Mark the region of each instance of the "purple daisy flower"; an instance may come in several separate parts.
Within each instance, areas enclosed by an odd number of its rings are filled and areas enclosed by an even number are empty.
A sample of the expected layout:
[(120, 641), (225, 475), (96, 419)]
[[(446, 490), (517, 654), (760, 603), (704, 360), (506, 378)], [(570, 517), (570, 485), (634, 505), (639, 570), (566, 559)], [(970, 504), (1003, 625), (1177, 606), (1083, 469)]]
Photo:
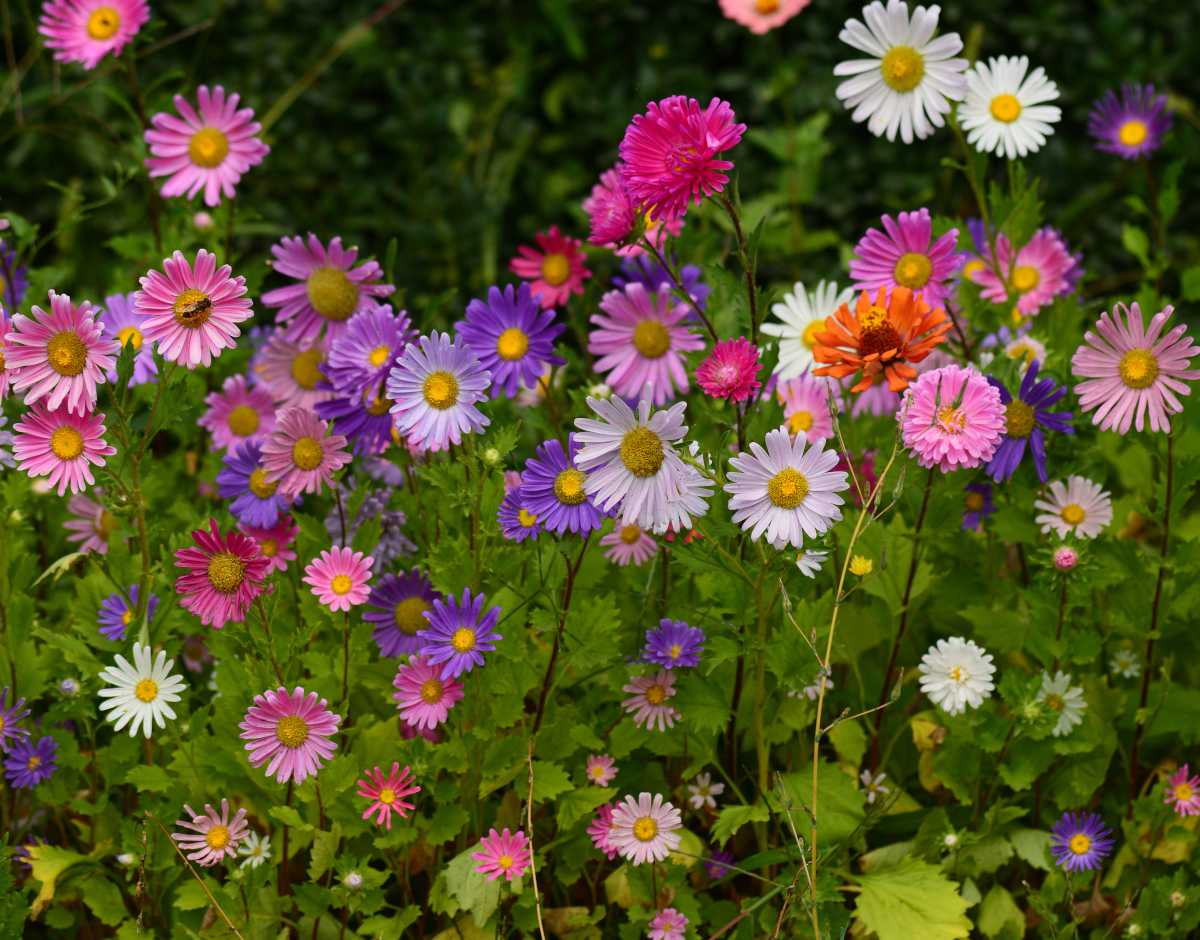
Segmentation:
[(411, 571), (386, 575), (373, 587), (367, 601), (363, 618), (374, 625), (373, 638), (385, 658), (419, 653), (422, 644), (417, 634), (429, 626), (425, 615), (426, 611), (432, 610), (433, 602), (441, 597), (418, 568)]
[(217, 475), (218, 492), (222, 499), (232, 499), (229, 510), (241, 523), (257, 528), (269, 528), (275, 525), (280, 515), (288, 510), (290, 503), (278, 490), (278, 483), (268, 481), (261, 460), (261, 445), (250, 440), (227, 452), (223, 468)]
[(15, 250), (10, 248), (0, 238), (0, 305), (14, 313), (19, 307), (28, 285), (26, 266), (18, 264)]
[[(104, 305), (99, 312), (99, 321), (104, 324), (104, 331), (107, 336), (117, 339), (122, 347), (132, 343), (135, 354), (131, 385), (135, 386), (155, 381), (158, 372), (153, 353), (153, 343), (145, 342), (142, 331), (143, 317), (134, 308), (134, 293), (112, 295), (105, 298)], [(107, 373), (107, 381), (116, 383), (117, 378), (116, 361)]]
[(490, 420), (475, 405), (487, 397), (486, 392), (491, 383), (491, 373), (483, 367), (473, 349), (465, 344), (452, 342), (449, 334), (435, 332), (409, 345), (387, 376), (386, 394), (394, 403), (391, 408), (397, 428), (413, 444), (432, 451), (447, 450), (450, 444), (461, 444), (463, 434), (477, 434), (490, 424)]
[(585, 492), (586, 475), (575, 466), (574, 460), (578, 447), (573, 434), (568, 439), (569, 455), (557, 438), (544, 442), (537, 449), (536, 455), (528, 460), (521, 475), (521, 490), (528, 509), (545, 529), (560, 535), (568, 531), (582, 536), (602, 527), (604, 516)]
[(1159, 148), (1172, 123), (1172, 118), (1167, 109), (1167, 97), (1156, 93), (1153, 85), (1126, 84), (1122, 87), (1120, 95), (1110, 90), (1094, 104), (1089, 115), (1088, 130), (1096, 142), (1097, 149), (1130, 160), (1148, 156)]
[(890, 290), (897, 286), (904, 286), (919, 294), (931, 308), (944, 305), (952, 287), (951, 282), (961, 258), (956, 252), (957, 229), (951, 229), (934, 241), (932, 234), (932, 220), (928, 209), (922, 208), (912, 212), (900, 212), (896, 220), (885, 214), (881, 218), (884, 231), (869, 229), (857, 245), (849, 268), (854, 290), (875, 292), (882, 288)]
[(732, 873), (730, 866), (735, 860), (734, 853), (719, 849), (714, 849), (708, 859), (704, 860), (704, 866), (710, 879), (718, 880)]
[(504, 638), (494, 631), (501, 611), (499, 607), (492, 607), (481, 617), (481, 610), (486, 598), (482, 593), (472, 596), (468, 588), (464, 588), (459, 602), (452, 596), (433, 600), (433, 610), (424, 614), (430, 625), (416, 635), (422, 644), (421, 653), (430, 664), (442, 663), (441, 679), (445, 680), (457, 677), (484, 663), (483, 653), (494, 651), (496, 642)]
[(646, 631), (646, 644), (643, 651), (642, 661), (659, 665), (667, 669), (697, 666), (700, 660), (706, 635), (702, 629), (690, 626), (686, 622), (663, 618), (660, 623), (659, 627)]
[(1016, 471), (1025, 453), (1027, 441), (1032, 454), (1038, 477), (1044, 484), (1047, 480), (1045, 446), (1042, 428), (1066, 434), (1074, 434), (1071, 424), (1072, 411), (1051, 412), (1051, 408), (1066, 396), (1068, 389), (1049, 378), (1037, 379), (1040, 363), (1034, 360), (1026, 371), (1019, 386), (1018, 397), (1014, 398), (999, 380), (989, 376), (989, 382), (999, 390), (1001, 401), (1005, 408), (1005, 435), (985, 470), (997, 484), (1010, 479)]
[(1051, 850), (1057, 864), (1069, 872), (1099, 869), (1102, 860), (1110, 854), (1114, 844), (1111, 832), (1098, 815), (1089, 813), (1074, 813), (1066, 812), (1052, 828)]
[(983, 521), (995, 511), (992, 493), (992, 486), (988, 483), (972, 483), (965, 486), (964, 507), (961, 528), (965, 530), (979, 531), (982, 526)]
[(57, 744), (53, 738), (44, 736), (34, 744), (31, 739), (23, 739), (9, 746), (5, 758), (5, 777), (13, 788), (30, 789), (51, 777), (56, 771)]
[[(674, 285), (667, 270), (649, 253), (625, 259), (621, 264), (620, 272), (612, 276), (612, 284), (622, 290), (630, 283), (641, 283), (649, 293), (655, 294), (662, 285), (672, 289)], [(678, 270), (679, 280), (684, 290), (696, 306), (702, 311), (706, 309), (706, 301), (710, 291), (710, 287), (701, 281), (702, 272), (698, 266), (687, 264)], [(695, 317), (694, 311), (688, 316)]]
[(350, 396), (377, 396), (385, 382), (390, 369), (404, 349), (417, 335), (406, 312), (393, 313), (391, 307), (387, 304), (356, 313), (348, 322), (344, 331), (333, 340), (322, 368), (335, 390)]
[(565, 330), (565, 324), (555, 324), (555, 311), (550, 309), (543, 311), (539, 302), (532, 297), (530, 285), (523, 282), (518, 289), (509, 284), (502, 290), (495, 286), (489, 288), (487, 301), (472, 299), (466, 307), (465, 320), (454, 324), (458, 337), (475, 352), (483, 366), (492, 371), (492, 394), (495, 398), (501, 393), (510, 398), (515, 397), (521, 386), (536, 387), (545, 367), (561, 365), (566, 361), (553, 353), (554, 339)]
[(497, 520), (504, 538), (518, 543), (538, 536), (544, 528), (539, 517), (529, 509), (523, 494), (523, 487), (518, 487), (506, 495), (500, 504), (497, 514)]
[(30, 732), (19, 726), (19, 722), (29, 716), (29, 709), (25, 707), (25, 698), (17, 698), (11, 707), (5, 708), (10, 688), (6, 687), (0, 690), (0, 751), (27, 737)]
[[(119, 641), (124, 639), (128, 628), (134, 617), (139, 597), (139, 585), (135, 583), (129, 588), (129, 601), (120, 593), (111, 593), (101, 604), (97, 619), (100, 633), (110, 640)], [(151, 594), (147, 606), (147, 619), (152, 620), (159, 600), (156, 595)]]
[[(346, 436), (353, 446), (353, 453), (360, 455), (375, 455), (383, 453), (391, 444), (393, 423), (389, 410), (392, 403), (380, 393), (371, 398), (364, 397), (372, 394), (369, 389), (362, 393), (354, 393), (349, 397), (339, 397), (315, 403), (314, 409), (320, 418), (334, 422), (334, 432)], [(331, 388), (328, 382), (320, 382), (317, 388)]]

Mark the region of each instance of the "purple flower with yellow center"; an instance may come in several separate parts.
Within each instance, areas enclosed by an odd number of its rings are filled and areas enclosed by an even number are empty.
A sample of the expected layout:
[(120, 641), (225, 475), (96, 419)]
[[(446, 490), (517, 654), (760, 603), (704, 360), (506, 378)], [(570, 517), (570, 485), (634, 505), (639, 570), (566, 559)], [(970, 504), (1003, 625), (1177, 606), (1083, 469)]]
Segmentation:
[(991, 484), (985, 483), (972, 483), (966, 485), (964, 489), (964, 510), (961, 527), (965, 530), (977, 531), (981, 529), (984, 520), (995, 511)]
[(693, 667), (699, 663), (706, 635), (702, 629), (693, 627), (682, 621), (663, 618), (659, 626), (646, 632), (646, 642), (643, 652), (642, 661), (659, 665), (667, 669)]
[[(392, 402), (384, 396), (382, 387), (373, 392), (369, 389), (360, 395), (342, 396), (315, 403), (314, 409), (320, 418), (332, 421), (335, 433), (344, 435), (352, 444), (353, 453), (367, 456), (381, 454), (391, 445), (393, 422), (389, 412)], [(318, 388), (328, 388), (330, 383), (320, 382)]]
[(330, 345), (322, 370), (337, 391), (348, 397), (371, 395), (375, 397), (383, 387), (390, 369), (404, 349), (417, 335), (406, 312), (393, 313), (389, 305), (385, 304), (353, 314), (344, 331), (336, 337)]
[(1052, 829), (1051, 850), (1057, 864), (1070, 872), (1096, 869), (1111, 852), (1114, 844), (1111, 831), (1104, 824), (1099, 816), (1091, 813), (1076, 813), (1066, 812)]
[(363, 619), (375, 625), (373, 637), (383, 657), (394, 657), (418, 653), (423, 643), (418, 637), (419, 632), (427, 628), (429, 623), (425, 616), (440, 596), (419, 569), (415, 568), (410, 572), (386, 575), (374, 586), (368, 597)]
[(279, 492), (279, 483), (268, 481), (261, 459), (262, 455), (261, 446), (258, 442), (246, 442), (227, 452), (222, 470), (218, 472), (216, 479), (220, 498), (233, 500), (228, 510), (242, 523), (257, 528), (269, 528), (275, 525), (281, 514), (286, 513), (289, 507), (289, 500)]
[(22, 739), (8, 748), (5, 758), (5, 776), (11, 787), (21, 789), (30, 789), (50, 778), (56, 771), (57, 744), (53, 738), (45, 736), (35, 743), (30, 739)]
[[(123, 348), (127, 345), (132, 345), (135, 355), (130, 384), (134, 386), (154, 382), (158, 372), (153, 353), (153, 344), (145, 342), (141, 329), (142, 317), (136, 310), (134, 304), (135, 292), (106, 296), (104, 306), (99, 312), (99, 319), (104, 325), (106, 334), (117, 339)], [(115, 383), (117, 379), (116, 362), (107, 373), (108, 382)]]
[[(133, 584), (129, 590), (129, 601), (120, 593), (110, 594), (101, 604), (97, 619), (100, 633), (108, 639), (115, 641), (123, 640), (136, 612), (139, 594), (139, 585)], [(159, 601), (156, 595), (150, 594), (147, 606), (147, 621), (152, 620)]]
[(561, 535), (568, 531), (575, 534), (586, 535), (602, 526), (604, 516), (585, 492), (586, 474), (575, 466), (574, 460), (578, 447), (572, 434), (568, 440), (569, 454), (558, 440), (550, 440), (539, 445), (535, 456), (528, 460), (521, 475), (521, 489), (526, 507), (534, 514), (545, 529)]
[(495, 398), (501, 393), (511, 398), (517, 395), (522, 383), (527, 387), (536, 387), (546, 366), (562, 365), (566, 361), (553, 353), (554, 339), (565, 330), (565, 324), (555, 324), (555, 310), (542, 310), (539, 302), (532, 297), (530, 285), (523, 282), (518, 289), (509, 284), (502, 290), (495, 286), (489, 288), (487, 300), (472, 299), (466, 307), (465, 320), (454, 324), (458, 337), (476, 353), (481, 364), (492, 372), (492, 394)]
[(733, 873), (731, 866), (735, 859), (733, 853), (719, 849), (714, 849), (708, 859), (704, 860), (704, 867), (710, 879), (717, 880)]
[(29, 715), (29, 709), (25, 707), (25, 698), (16, 698), (12, 706), (5, 708), (10, 689), (6, 687), (0, 691), (0, 751), (12, 746), (14, 742), (22, 740), (28, 736), (28, 731), (19, 726), (19, 722)]
[[(641, 283), (649, 293), (655, 294), (661, 286), (675, 287), (668, 271), (649, 253), (625, 259), (621, 264), (620, 272), (612, 277), (612, 282), (616, 288), (624, 289), (629, 283)], [(710, 287), (701, 281), (702, 272), (698, 266), (687, 264), (678, 270), (680, 285), (698, 309), (705, 310), (707, 298), (710, 292)], [(688, 315), (695, 318), (694, 312)]]
[(1016, 471), (1025, 453), (1028, 444), (1038, 476), (1043, 483), (1047, 481), (1045, 446), (1043, 428), (1065, 434), (1074, 434), (1071, 424), (1072, 412), (1067, 411), (1055, 412), (1050, 409), (1066, 396), (1068, 389), (1047, 377), (1038, 382), (1039, 362), (1033, 361), (1025, 372), (1019, 387), (1017, 397), (1013, 397), (999, 380), (989, 376), (989, 382), (999, 390), (1001, 401), (1005, 409), (1005, 432), (997, 449), (985, 470), (997, 484), (1010, 479)]
[(1156, 93), (1153, 85), (1125, 84), (1119, 95), (1111, 89), (1094, 104), (1089, 115), (1088, 130), (1096, 142), (1097, 149), (1130, 160), (1148, 156), (1158, 149), (1171, 126), (1172, 118), (1167, 109), (1167, 97)]
[(441, 680), (456, 678), (478, 666), (484, 666), (483, 653), (494, 651), (496, 642), (504, 638), (494, 631), (501, 611), (496, 605), (481, 615), (485, 597), (482, 593), (473, 596), (468, 588), (464, 588), (460, 600), (456, 601), (453, 596), (433, 600), (433, 610), (424, 614), (430, 626), (416, 634), (421, 642), (421, 653), (431, 665), (442, 664)]
[(10, 311), (17, 311), (28, 285), (27, 267), (19, 264), (15, 250), (9, 248), (0, 238), (0, 305)]
[(531, 511), (523, 494), (523, 487), (519, 487), (506, 495), (501, 503), (497, 513), (497, 520), (503, 536), (510, 541), (521, 542), (538, 536), (543, 529), (540, 517)]

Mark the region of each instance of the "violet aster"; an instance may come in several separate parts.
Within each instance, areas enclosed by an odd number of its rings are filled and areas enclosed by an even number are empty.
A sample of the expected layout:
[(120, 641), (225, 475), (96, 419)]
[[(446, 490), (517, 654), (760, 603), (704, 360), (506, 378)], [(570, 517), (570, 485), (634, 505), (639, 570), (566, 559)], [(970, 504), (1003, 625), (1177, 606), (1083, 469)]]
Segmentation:
[[(319, 417), (332, 422), (334, 432), (346, 437), (351, 444), (353, 453), (366, 456), (382, 454), (392, 443), (393, 420), (389, 412), (392, 402), (383, 395), (381, 390), (372, 397), (355, 394), (348, 397), (341, 395), (316, 403), (314, 409)], [(319, 387), (330, 387), (330, 383), (320, 382)], [(372, 396), (371, 390), (367, 390), (363, 395)]]
[(5, 776), (11, 787), (19, 789), (30, 789), (50, 778), (56, 772), (57, 742), (49, 736), (44, 736), (35, 743), (30, 739), (22, 739), (9, 746), (5, 754)]
[(484, 664), (483, 653), (494, 651), (496, 643), (504, 638), (494, 631), (501, 611), (496, 605), (480, 615), (486, 598), (482, 593), (472, 595), (469, 589), (464, 587), (460, 601), (449, 595), (445, 600), (434, 599), (432, 611), (425, 614), (429, 627), (419, 632), (418, 637), (422, 642), (421, 653), (431, 665), (442, 664), (441, 679), (451, 679)]
[(491, 382), (491, 373), (483, 367), (474, 351), (463, 342), (452, 342), (449, 334), (435, 332), (409, 345), (389, 373), (387, 381), (387, 397), (395, 403), (390, 407), (398, 430), (410, 440), (431, 451), (448, 449), (450, 444), (460, 444), (464, 434), (478, 433), (490, 424), (490, 419), (475, 406), (484, 399)]
[(1016, 471), (1024, 455), (1028, 443), (1039, 479), (1044, 483), (1047, 479), (1045, 445), (1042, 428), (1065, 434), (1074, 434), (1071, 424), (1072, 412), (1050, 410), (1067, 395), (1067, 389), (1049, 378), (1037, 379), (1040, 364), (1035, 360), (1025, 372), (1019, 387), (1018, 395), (1015, 399), (998, 379), (989, 377), (989, 382), (999, 390), (1000, 399), (1005, 409), (1005, 432), (985, 471), (998, 483), (1010, 479)]
[(995, 512), (991, 484), (984, 482), (967, 484), (964, 488), (964, 511), (962, 517), (961, 528), (965, 530), (979, 531), (985, 519)]
[(642, 656), (642, 661), (659, 665), (667, 669), (697, 666), (700, 660), (706, 635), (703, 630), (689, 625), (683, 621), (663, 618), (659, 626), (646, 632), (646, 641)]
[[(127, 631), (134, 618), (138, 602), (139, 592), (139, 585), (135, 583), (129, 589), (129, 601), (120, 593), (111, 593), (101, 604), (97, 619), (100, 633), (110, 640), (119, 641), (124, 639)], [(148, 621), (152, 621), (159, 599), (156, 595), (151, 594), (148, 601), (146, 617)]]
[[(135, 309), (135, 292), (107, 296), (99, 313), (99, 322), (103, 324), (106, 337), (119, 341), (121, 349), (130, 344), (134, 351), (134, 365), (130, 383), (133, 386), (154, 382), (158, 371), (155, 361), (153, 344), (145, 341), (142, 331), (142, 319)], [(117, 379), (116, 361), (107, 373), (108, 383), (115, 383)]]
[(529, 509), (523, 493), (523, 488), (519, 487), (506, 495), (500, 504), (497, 514), (497, 522), (505, 539), (519, 543), (538, 536), (544, 528), (538, 516)]
[(216, 479), (219, 494), (222, 499), (232, 500), (229, 510), (241, 523), (258, 528), (271, 528), (291, 504), (278, 490), (279, 484), (268, 480), (262, 462), (261, 446), (256, 442), (246, 442), (226, 454), (223, 468), (218, 473)]
[[(27, 266), (19, 264), (16, 251), (6, 245), (3, 239), (0, 239), (0, 306), (14, 311), (19, 307), (28, 285)], [(0, 345), (2, 345), (4, 330), (3, 325), (6, 321), (6, 317), (0, 316)], [(3, 385), (0, 385), (0, 398), (4, 398)]]
[(10, 688), (4, 687), (0, 692), (0, 750), (5, 750), (15, 742), (28, 737), (28, 731), (24, 728), (20, 727), (19, 722), (29, 716), (29, 710), (25, 705), (25, 698), (15, 698), (11, 706), (6, 707)]
[(557, 439), (547, 440), (538, 446), (535, 456), (528, 460), (520, 476), (520, 487), (527, 509), (535, 515), (542, 527), (561, 536), (566, 532), (585, 535), (601, 527), (604, 517), (585, 490), (586, 474), (575, 466), (575, 456), (579, 448), (574, 435), (570, 435), (568, 440), (569, 454)]
[(382, 656), (393, 657), (418, 652), (422, 644), (416, 635), (429, 625), (424, 613), (432, 609), (432, 602), (440, 597), (422, 572), (415, 567), (411, 572), (384, 575), (371, 590), (363, 618), (374, 625), (373, 638)]
[(1089, 115), (1088, 130), (1096, 142), (1097, 149), (1130, 160), (1148, 156), (1160, 148), (1164, 137), (1171, 127), (1172, 118), (1167, 108), (1167, 95), (1157, 94), (1153, 85), (1124, 84), (1119, 95), (1111, 89), (1094, 104)]
[[(631, 283), (641, 283), (649, 293), (655, 293), (662, 287), (673, 288), (674, 284), (669, 273), (654, 256), (647, 253), (638, 256), (628, 258), (622, 261), (619, 272), (613, 275), (612, 282), (615, 288), (624, 289)], [(702, 273), (698, 265), (686, 264), (676, 269), (680, 284), (692, 303), (702, 311), (706, 309), (706, 301), (711, 288), (701, 280)], [(669, 261), (674, 265), (675, 261), (672, 257)], [(695, 313), (688, 313), (693, 318)]]
[(417, 335), (406, 312), (393, 313), (389, 305), (384, 304), (355, 313), (347, 323), (345, 329), (331, 342), (322, 370), (335, 390), (349, 396), (378, 395), (383, 387), (390, 369), (404, 349)]
[(566, 361), (553, 353), (554, 341), (565, 329), (565, 324), (555, 322), (556, 316), (554, 309), (544, 309), (532, 295), (529, 284), (523, 282), (518, 289), (508, 284), (503, 290), (495, 286), (489, 288), (486, 301), (476, 298), (467, 303), (464, 320), (454, 324), (457, 336), (474, 351), (483, 367), (492, 372), (492, 396), (516, 397), (521, 385), (536, 386), (545, 367), (563, 365)]
[(1051, 850), (1057, 864), (1070, 872), (1098, 869), (1104, 858), (1110, 854), (1114, 844), (1111, 832), (1097, 814), (1066, 812), (1052, 828)]

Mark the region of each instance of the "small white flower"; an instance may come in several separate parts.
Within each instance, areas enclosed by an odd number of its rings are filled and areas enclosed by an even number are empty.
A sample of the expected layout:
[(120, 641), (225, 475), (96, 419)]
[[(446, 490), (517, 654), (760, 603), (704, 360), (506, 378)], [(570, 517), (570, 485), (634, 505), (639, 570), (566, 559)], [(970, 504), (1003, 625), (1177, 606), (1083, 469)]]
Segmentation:
[(72, 678), (64, 678), (59, 684), (59, 691), (63, 696), (72, 697), (79, 693), (80, 687), (78, 681)]
[(121, 853), (116, 856), (116, 861), (121, 865), (125, 867), (131, 867), (135, 865), (137, 861), (137, 857), (132, 853), (125, 852), (127, 853)]
[(660, 535), (671, 529), (677, 532), (686, 531), (691, 528), (693, 518), (701, 518), (707, 513), (710, 500), (715, 483), (691, 465), (684, 464), (677, 482), (678, 486), (673, 495), (665, 504), (664, 516), (652, 530), (654, 534)]
[(165, 650), (152, 659), (152, 649), (135, 642), (133, 646), (133, 665), (118, 653), (115, 658), (115, 666), (108, 667), (100, 673), (100, 678), (108, 684), (98, 693), (102, 700), (100, 710), (109, 712), (107, 720), (115, 722), (114, 731), (120, 731), (129, 723), (131, 736), (135, 736), (140, 729), (146, 738), (151, 738), (154, 725), (165, 729), (165, 719), (175, 719), (176, 715), (169, 703), (179, 701), (185, 685), (183, 678), (172, 674), (173, 661), (168, 660)]
[(587, 396), (599, 399), (604, 399), (608, 398), (612, 395), (612, 391), (611, 387), (604, 383), (597, 383), (590, 386), (587, 391)]
[(717, 804), (715, 798), (724, 792), (725, 784), (711, 781), (711, 775), (706, 772), (698, 774), (687, 788), (690, 794), (688, 800), (693, 809), (699, 810), (705, 807), (715, 809)]
[(238, 867), (243, 868), (249, 867), (257, 868), (271, 858), (270, 835), (260, 837), (254, 830), (249, 830), (238, 847), (238, 855), (244, 859)]
[(886, 775), (883, 771), (873, 776), (869, 770), (863, 770), (860, 775), (860, 780), (866, 792), (867, 804), (873, 804), (877, 798), (887, 794), (891, 789), (883, 785)]
[(829, 553), (827, 551), (807, 550), (800, 553), (797, 558), (797, 566), (801, 573), (810, 578), (814, 578), (822, 567)]
[(1142, 930), (1140, 925), (1136, 923), (1131, 923), (1126, 930), (1126, 935), (1130, 937), (1138, 937), (1142, 935)]
[(945, 848), (951, 850), (957, 847), (959, 842), (959, 838), (955, 832), (952, 831), (945, 834), (942, 841)]
[(1049, 499), (1037, 499), (1033, 505), (1044, 512), (1034, 517), (1044, 533), (1054, 531), (1061, 539), (1071, 535), (1082, 538), (1095, 538), (1111, 522), (1113, 514), (1110, 495), (1099, 484), (1078, 475), (1071, 475), (1065, 484), (1061, 480), (1050, 483)]
[(1066, 735), (1076, 726), (1082, 722), (1082, 717), (1087, 707), (1082, 688), (1070, 685), (1071, 675), (1058, 671), (1052, 679), (1048, 673), (1043, 673), (1041, 688), (1036, 699), (1058, 715), (1058, 719), (1052, 731), (1053, 736), (1058, 737)]
[(967, 707), (978, 708), (994, 689), (992, 678), (996, 671), (992, 663), (993, 657), (973, 642), (958, 636), (937, 641), (922, 658), (919, 668), (921, 689), (933, 703), (952, 715), (961, 714)]
[(357, 890), (361, 888), (363, 884), (363, 877), (358, 871), (351, 871), (346, 874), (343, 879), (344, 886), (351, 890)]
[(1110, 670), (1121, 678), (1137, 678), (1141, 672), (1141, 664), (1136, 654), (1132, 650), (1120, 649), (1115, 651), (1110, 661)]
[(1046, 103), (1059, 99), (1057, 85), (1048, 79), (1040, 66), (1027, 75), (1029, 61), (1026, 56), (1014, 57), (1001, 56), (986, 63), (979, 61), (967, 72), (967, 94), (958, 111), (961, 127), (968, 132), (968, 141), (981, 152), (991, 152), (1011, 160), (1037, 151), (1044, 143), (1061, 117), (1060, 108)]
[(490, 447), (483, 450), (482, 457), (483, 462), (491, 466), (495, 466), (499, 464), (501, 457), (499, 450), (494, 447)]
[(1026, 368), (1034, 361), (1045, 363), (1047, 351), (1043, 343), (1028, 335), (1023, 335), (1006, 344), (1003, 349), (1005, 355), (1009, 358), (1015, 360), (1023, 360)]
[(839, 307), (853, 298), (853, 290), (848, 287), (839, 292), (836, 283), (821, 280), (814, 291), (807, 292), (802, 282), (795, 283), (793, 290), (772, 306), (771, 313), (779, 322), (765, 321), (761, 327), (763, 335), (778, 337), (778, 358), (774, 371), (781, 382), (800, 376), (812, 367), (816, 333), (823, 329), (826, 318), (834, 313)]

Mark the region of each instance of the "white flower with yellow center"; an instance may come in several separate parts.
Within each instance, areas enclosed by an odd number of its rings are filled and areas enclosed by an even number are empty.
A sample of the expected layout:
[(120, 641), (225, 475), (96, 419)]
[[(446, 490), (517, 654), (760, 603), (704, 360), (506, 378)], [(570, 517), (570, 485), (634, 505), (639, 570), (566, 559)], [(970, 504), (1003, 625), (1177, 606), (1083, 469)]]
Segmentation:
[(996, 670), (992, 663), (994, 658), (973, 642), (958, 636), (937, 641), (922, 658), (919, 668), (921, 691), (927, 695), (933, 703), (951, 715), (961, 714), (968, 708), (978, 708), (994, 689), (993, 677)]
[(1043, 532), (1054, 531), (1061, 539), (1072, 535), (1079, 538), (1095, 538), (1109, 525), (1113, 516), (1111, 497), (1099, 484), (1078, 475), (1071, 475), (1066, 482), (1055, 481), (1050, 484), (1047, 498), (1035, 500), (1034, 507), (1042, 512), (1035, 516), (1035, 522), (1039, 524)]
[(182, 678), (172, 674), (173, 661), (169, 660), (165, 651), (160, 651), (154, 658), (150, 647), (134, 642), (132, 664), (119, 654), (115, 658), (115, 665), (102, 670), (100, 677), (107, 685), (98, 692), (101, 699), (100, 710), (109, 712), (106, 719), (114, 722), (114, 730), (121, 731), (128, 723), (130, 736), (136, 736), (140, 729), (146, 738), (150, 738), (155, 724), (161, 728), (165, 728), (165, 719), (175, 719), (176, 715), (169, 703), (180, 701), (185, 684)]
[(959, 121), (971, 144), (981, 152), (989, 152), (1011, 160), (1039, 150), (1061, 117), (1061, 109), (1047, 103), (1059, 99), (1059, 92), (1055, 83), (1047, 78), (1041, 66), (1028, 73), (1029, 61), (1025, 56), (1015, 57), (1002, 56), (977, 63), (967, 72), (967, 96), (958, 109)]
[(772, 305), (771, 313), (779, 322), (765, 321), (761, 328), (763, 335), (778, 337), (778, 358), (774, 370), (780, 381), (786, 381), (802, 374), (812, 367), (816, 333), (824, 328), (825, 319), (853, 297), (853, 290), (848, 287), (839, 292), (836, 282), (821, 280), (814, 291), (806, 291), (803, 282), (796, 282), (792, 291), (784, 296), (780, 302)]
[(242, 868), (251, 867), (255, 869), (271, 859), (270, 835), (259, 837), (255, 831), (249, 829), (237, 850), (239, 856), (243, 859), (238, 867)]
[(1060, 737), (1065, 735), (1082, 722), (1087, 706), (1081, 687), (1071, 685), (1071, 675), (1058, 671), (1052, 679), (1049, 673), (1043, 673), (1041, 687), (1036, 700), (1057, 715), (1057, 721), (1052, 731), (1053, 736)]

